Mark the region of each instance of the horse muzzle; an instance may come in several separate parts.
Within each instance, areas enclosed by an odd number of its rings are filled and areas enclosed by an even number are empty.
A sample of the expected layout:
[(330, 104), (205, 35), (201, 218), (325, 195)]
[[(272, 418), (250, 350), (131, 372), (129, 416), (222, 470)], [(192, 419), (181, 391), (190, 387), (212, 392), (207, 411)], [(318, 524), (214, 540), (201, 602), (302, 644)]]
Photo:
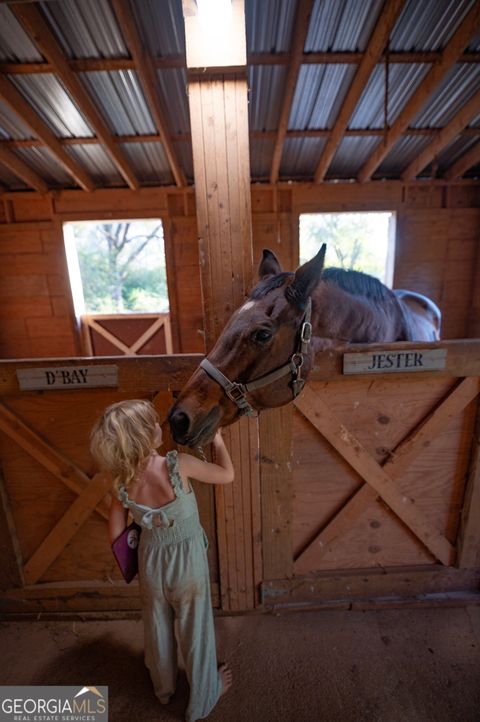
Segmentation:
[(198, 446), (202, 446), (211, 442), (219, 425), (221, 417), (221, 409), (216, 405), (205, 414), (194, 414), (179, 400), (171, 409), (168, 415), (168, 420), (173, 438), (178, 444), (194, 448)]

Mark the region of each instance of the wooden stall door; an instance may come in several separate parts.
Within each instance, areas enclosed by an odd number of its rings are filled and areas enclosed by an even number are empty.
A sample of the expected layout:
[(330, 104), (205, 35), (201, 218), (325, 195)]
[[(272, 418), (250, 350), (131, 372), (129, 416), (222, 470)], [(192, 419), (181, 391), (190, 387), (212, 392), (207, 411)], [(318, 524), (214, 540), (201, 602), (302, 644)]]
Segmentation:
[[(94, 421), (108, 404), (127, 398), (148, 398), (154, 402), (161, 420), (165, 420), (176, 389), (180, 388), (198, 360), (183, 356), (182, 362), (168, 367), (169, 357), (153, 359), (108, 359), (118, 366), (119, 388), (23, 392), (17, 391), (2, 396), (0, 403), (0, 453), (2, 472), (0, 479), (2, 524), (6, 531), (2, 536), (2, 556), (1, 613), (104, 613), (108, 617), (140, 610), (138, 577), (127, 585), (122, 578), (110, 548), (107, 524), (111, 497), (107, 481), (95, 471), (89, 451), (89, 434)], [(213, 495), (208, 486), (194, 483), (201, 519), (210, 541), (209, 557), (214, 603), (218, 605), (218, 567)], [(16, 386), (15, 365), (7, 362), (1, 365), (1, 381), (11, 387)], [(163, 452), (174, 447), (165, 422)], [(63, 360), (55, 364), (48, 360), (43, 365), (64, 367), (73, 363)], [(42, 361), (23, 364), (33, 369), (42, 366)], [(187, 370), (175, 378), (182, 363)], [(87, 365), (102, 363), (91, 360)]]
[[(310, 382), (294, 404), (293, 422), (290, 524), (278, 530), (285, 550), (285, 530), (290, 527), (290, 562), (283, 580), (267, 577), (262, 586), (262, 602), (272, 605), (317, 598), (344, 600), (353, 599), (355, 595), (382, 596), (386, 591), (397, 596), (443, 591), (446, 582), (453, 589), (458, 582), (457, 567), (477, 567), (473, 575), (478, 586), (478, 555), (462, 543), (462, 511), (466, 505), (466, 490), (470, 472), (472, 485), (478, 472), (470, 454), (477, 447), (474, 433), (479, 385), (478, 376), (456, 377), (449, 374), (408, 373), (377, 376), (333, 376), (330, 380)], [(408, 575), (419, 582), (418, 588), (405, 582)], [(380, 575), (389, 577), (391, 583), (378, 582)], [(268, 546), (264, 542), (264, 557), (268, 558)]]

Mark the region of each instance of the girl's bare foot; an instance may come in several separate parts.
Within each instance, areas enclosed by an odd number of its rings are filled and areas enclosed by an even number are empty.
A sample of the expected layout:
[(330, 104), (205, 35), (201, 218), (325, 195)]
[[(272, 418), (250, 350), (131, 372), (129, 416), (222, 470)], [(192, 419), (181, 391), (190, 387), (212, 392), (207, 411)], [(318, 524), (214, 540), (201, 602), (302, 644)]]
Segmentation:
[(219, 666), (219, 672), (222, 682), (222, 690), (220, 694), (220, 697), (224, 695), (228, 691), (232, 684), (233, 678), (233, 674), (227, 663), (224, 663)]

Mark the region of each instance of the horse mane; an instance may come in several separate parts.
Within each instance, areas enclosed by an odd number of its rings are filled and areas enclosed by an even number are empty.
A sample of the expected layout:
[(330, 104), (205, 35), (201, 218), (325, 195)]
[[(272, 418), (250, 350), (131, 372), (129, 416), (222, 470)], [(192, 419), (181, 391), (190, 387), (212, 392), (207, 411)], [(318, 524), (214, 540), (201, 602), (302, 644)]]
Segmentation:
[(360, 271), (332, 267), (322, 270), (321, 280), (335, 285), (347, 292), (353, 295), (366, 297), (376, 302), (384, 302), (389, 301), (395, 298), (393, 291), (386, 286), (378, 279)]
[[(378, 279), (360, 271), (351, 270), (347, 270), (340, 268), (331, 267), (323, 269), (320, 280), (332, 284), (353, 295), (358, 296), (362, 296), (376, 302), (382, 303), (396, 299), (394, 292), (386, 286)], [(294, 276), (294, 272), (281, 272), (278, 274), (269, 276), (265, 279), (260, 281), (250, 292), (249, 298), (253, 300), (257, 300), (265, 297), (268, 293), (281, 287), (286, 281)]]

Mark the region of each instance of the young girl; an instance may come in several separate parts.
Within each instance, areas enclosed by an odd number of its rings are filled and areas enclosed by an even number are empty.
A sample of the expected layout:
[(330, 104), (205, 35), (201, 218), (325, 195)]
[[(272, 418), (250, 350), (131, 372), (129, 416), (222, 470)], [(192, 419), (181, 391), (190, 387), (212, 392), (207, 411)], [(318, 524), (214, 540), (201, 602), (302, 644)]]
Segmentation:
[(219, 432), (213, 440), (217, 463), (204, 462), (190, 455), (172, 451), (161, 457), (155, 449), (162, 444), (162, 433), (155, 408), (148, 400), (129, 400), (111, 404), (94, 426), (91, 436), (91, 452), (100, 467), (111, 475), (114, 489), (109, 522), (110, 539), (112, 543), (125, 528), (129, 508), (135, 521), (142, 526), (138, 550), (139, 568), (139, 584), (144, 625), (145, 663), (149, 669), (155, 693), (161, 702), (166, 704), (175, 691), (177, 672), (177, 652), (173, 620), (177, 618), (179, 643), (184, 660), (190, 689), (190, 696), (186, 714), (187, 722), (206, 717), (232, 683), (232, 674), (227, 665), (217, 666), (213, 617), (211, 602), (206, 533), (200, 524), (195, 495), (188, 482), (189, 477), (208, 483), (225, 484), (233, 482), (234, 472), (231, 459)]

